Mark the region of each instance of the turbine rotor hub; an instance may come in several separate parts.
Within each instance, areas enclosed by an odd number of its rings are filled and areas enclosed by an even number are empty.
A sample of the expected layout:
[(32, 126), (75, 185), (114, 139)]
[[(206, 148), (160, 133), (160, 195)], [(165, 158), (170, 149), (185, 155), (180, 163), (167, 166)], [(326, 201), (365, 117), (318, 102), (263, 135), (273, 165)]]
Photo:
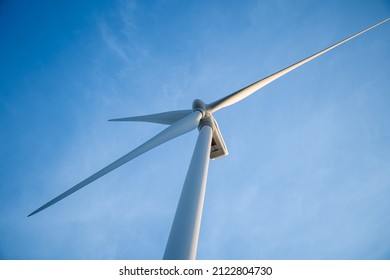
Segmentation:
[(192, 108), (194, 111), (197, 110), (201, 112), (202, 114), (202, 119), (205, 119), (211, 116), (212, 116), (211, 111), (208, 107), (203, 101), (199, 99), (195, 99), (192, 104)]

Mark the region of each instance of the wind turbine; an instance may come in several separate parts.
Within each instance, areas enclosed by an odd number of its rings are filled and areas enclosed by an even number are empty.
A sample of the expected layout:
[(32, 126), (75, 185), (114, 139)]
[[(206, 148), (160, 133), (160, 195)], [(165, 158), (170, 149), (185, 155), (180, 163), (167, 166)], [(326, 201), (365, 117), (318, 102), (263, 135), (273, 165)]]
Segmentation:
[(223, 108), (234, 104), (244, 99), (263, 87), (293, 70), (354, 38), (390, 20), (388, 18), (318, 52), (267, 77), (259, 80), (235, 92), (209, 104), (197, 99), (193, 101), (192, 109), (187, 110), (173, 111), (149, 115), (114, 119), (109, 121), (134, 121), (158, 123), (168, 125), (168, 127), (144, 143), (125, 155), (51, 200), (27, 216), (31, 216), (54, 204), (80, 189), (131, 160), (164, 143), (188, 132), (198, 128), (199, 134), (178, 204), (164, 254), (163, 259), (195, 259), (198, 241), (208, 171), (209, 159), (215, 159), (228, 155), (226, 146), (213, 113)]

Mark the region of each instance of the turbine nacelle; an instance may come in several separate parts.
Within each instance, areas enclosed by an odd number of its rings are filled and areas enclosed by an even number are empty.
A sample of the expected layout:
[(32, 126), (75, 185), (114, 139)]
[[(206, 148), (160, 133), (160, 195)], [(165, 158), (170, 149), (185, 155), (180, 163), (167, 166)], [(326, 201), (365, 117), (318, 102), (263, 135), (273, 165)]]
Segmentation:
[(228, 155), (228, 151), (218, 125), (214, 117), (212, 115), (209, 117), (213, 124), (213, 131), (212, 138), (210, 155), (210, 159), (215, 159), (226, 156)]

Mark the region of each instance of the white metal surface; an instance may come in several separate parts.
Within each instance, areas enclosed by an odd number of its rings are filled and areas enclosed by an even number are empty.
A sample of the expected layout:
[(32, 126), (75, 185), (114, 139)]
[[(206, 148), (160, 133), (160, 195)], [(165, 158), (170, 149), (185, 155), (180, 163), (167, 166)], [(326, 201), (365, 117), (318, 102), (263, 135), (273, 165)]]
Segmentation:
[(144, 122), (148, 122), (164, 124), (172, 124), (192, 113), (192, 110), (178, 110), (176, 111), (172, 111), (154, 114), (148, 115), (129, 117), (113, 119), (108, 120), (110, 121), (127, 121)]
[(351, 36), (316, 53), (304, 59), (281, 70), (246, 87), (237, 91), (214, 102), (207, 105), (213, 113), (214, 112), (225, 107), (232, 105), (242, 100), (273, 81), (283, 76), (293, 70), (316, 58), (329, 51), (364, 33), (390, 20), (390, 17), (384, 20)]
[(54, 204), (80, 189), (115, 169), (126, 163), (131, 160), (156, 147), (164, 143), (188, 132), (198, 127), (199, 122), (202, 117), (202, 113), (199, 111), (193, 111), (192, 113), (181, 119), (141, 145), (122, 157), (100, 170), (92, 175), (56, 197), (28, 215), (31, 216), (37, 213)]
[(182, 191), (166, 247), (163, 259), (195, 259), (202, 214), (207, 177), (210, 154), (212, 131), (212, 126), (205, 125), (201, 127), (197, 141)]

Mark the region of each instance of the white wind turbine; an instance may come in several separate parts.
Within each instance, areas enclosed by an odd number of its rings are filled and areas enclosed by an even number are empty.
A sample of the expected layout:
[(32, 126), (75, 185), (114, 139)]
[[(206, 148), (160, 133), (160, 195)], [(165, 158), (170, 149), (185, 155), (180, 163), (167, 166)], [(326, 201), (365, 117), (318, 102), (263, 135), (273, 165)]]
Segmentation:
[(273, 74), (214, 102), (207, 104), (198, 99), (194, 100), (191, 109), (187, 110), (173, 111), (149, 115), (115, 119), (110, 121), (135, 121), (159, 123), (169, 125), (169, 127), (159, 133), (152, 138), (117, 160), (97, 172), (53, 199), (27, 216), (31, 216), (54, 204), (106, 174), (131, 160), (156, 147), (172, 139), (198, 128), (199, 134), (178, 204), (163, 258), (164, 259), (195, 259), (198, 241), (208, 171), (209, 159), (215, 159), (227, 155), (228, 152), (213, 113), (225, 107), (235, 104), (280, 77), (336, 47), (390, 20), (388, 18), (335, 44)]

